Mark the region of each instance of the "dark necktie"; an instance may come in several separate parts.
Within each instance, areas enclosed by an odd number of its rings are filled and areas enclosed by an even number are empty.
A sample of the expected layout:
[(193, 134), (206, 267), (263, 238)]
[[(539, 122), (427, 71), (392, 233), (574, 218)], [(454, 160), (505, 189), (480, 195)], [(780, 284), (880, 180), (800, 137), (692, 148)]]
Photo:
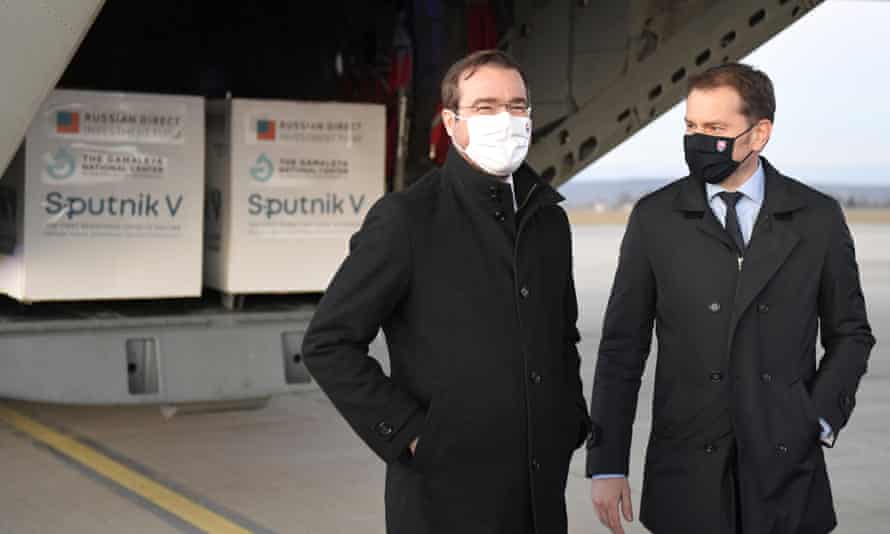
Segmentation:
[(718, 195), (723, 201), (727, 209), (725, 225), (725, 229), (735, 243), (740, 256), (743, 256), (746, 247), (742, 232), (740, 227), (736, 210), (736, 205), (744, 194), (737, 192), (721, 192)]

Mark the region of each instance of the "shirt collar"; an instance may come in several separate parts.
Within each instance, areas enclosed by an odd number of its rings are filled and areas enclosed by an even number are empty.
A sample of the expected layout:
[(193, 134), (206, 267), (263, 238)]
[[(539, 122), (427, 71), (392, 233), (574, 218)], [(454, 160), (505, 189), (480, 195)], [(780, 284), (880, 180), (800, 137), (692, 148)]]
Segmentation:
[[(737, 190), (750, 200), (759, 205), (762, 205), (765, 194), (765, 175), (762, 163), (758, 157), (758, 164), (757, 168), (750, 178)], [(706, 183), (706, 190), (709, 201), (713, 200), (718, 194), (727, 190), (719, 184), (714, 184)]]
[(516, 189), (513, 178), (512, 174), (503, 178), (503, 181), (509, 185), (511, 192), (512, 202), (514, 210), (518, 210), (518, 202), (516, 193)]

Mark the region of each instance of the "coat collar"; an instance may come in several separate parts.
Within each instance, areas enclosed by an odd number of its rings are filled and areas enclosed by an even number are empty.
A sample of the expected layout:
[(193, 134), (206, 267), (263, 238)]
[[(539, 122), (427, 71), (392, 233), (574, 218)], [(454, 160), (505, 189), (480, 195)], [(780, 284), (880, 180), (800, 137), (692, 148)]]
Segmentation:
[[(508, 202), (511, 188), (506, 182), (472, 167), (455, 149), (450, 149), (442, 170), (447, 177), (457, 183), (459, 189), (472, 203), (487, 209), (496, 204), (496, 209), (507, 207), (512, 210), (512, 202)], [(513, 175), (513, 180), (517, 198), (517, 204), (522, 211), (527, 205), (539, 204), (557, 204), (565, 198), (549, 185), (543, 182), (540, 178), (527, 164), (523, 164)]]
[[(761, 158), (761, 163), (765, 176), (765, 198), (762, 210), (771, 215), (790, 213), (801, 209), (806, 206), (805, 200), (790, 188), (791, 181), (779, 173), (769, 162), (766, 158)], [(704, 213), (708, 208), (704, 181), (695, 177), (689, 176), (684, 179), (673, 205), (675, 210), (691, 213)]]

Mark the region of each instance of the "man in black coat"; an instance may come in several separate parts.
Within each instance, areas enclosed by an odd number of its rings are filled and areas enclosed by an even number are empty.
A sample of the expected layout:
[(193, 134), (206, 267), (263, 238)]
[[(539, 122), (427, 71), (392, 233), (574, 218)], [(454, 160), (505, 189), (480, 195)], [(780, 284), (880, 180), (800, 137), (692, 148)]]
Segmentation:
[[(405, 192), (387, 195), (374, 206), (351, 243), (351, 251), (324, 296), (305, 337), (303, 353), (308, 368), (353, 429), (387, 465), (385, 499), (387, 531), (391, 534), (557, 534), (567, 532), (564, 494), (570, 457), (586, 438), (590, 424), (580, 382), (576, 299), (572, 276), (570, 229), (565, 212), (556, 204), (563, 198), (522, 164), (531, 135), (530, 110), (524, 78), (517, 63), (499, 51), (483, 51), (455, 63), (443, 80), (443, 118), (454, 145), (443, 168), (427, 174)], [(391, 372), (387, 377), (367, 348), (382, 326), (389, 349)]]
[[(692, 77), (687, 101), (685, 155), (692, 175), (640, 200), (630, 217), (606, 314), (591, 401), (593, 428), (588, 443), (587, 475), (593, 478), (593, 502), (602, 522), (618, 533), (623, 532), (621, 518), (633, 520), (627, 479), (632, 427), (640, 384), (655, 322), (658, 346), (652, 423), (642, 490), (642, 524), (657, 534), (823, 534), (835, 528), (836, 521), (821, 443), (830, 447), (849, 420), (874, 341), (868, 324), (851, 235), (838, 202), (782, 175), (760, 155), (770, 138), (775, 107), (772, 84), (766, 75), (742, 64), (726, 64)], [(820, 329), (824, 354), (817, 364), (816, 337)]]

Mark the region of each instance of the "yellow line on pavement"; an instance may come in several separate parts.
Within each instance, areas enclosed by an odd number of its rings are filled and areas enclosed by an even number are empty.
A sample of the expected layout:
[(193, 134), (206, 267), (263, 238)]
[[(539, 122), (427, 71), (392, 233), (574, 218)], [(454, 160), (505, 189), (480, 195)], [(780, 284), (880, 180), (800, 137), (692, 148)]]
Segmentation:
[(88, 446), (6, 406), (0, 405), (0, 420), (48, 447), (144, 499), (197, 528), (206, 532), (225, 534), (250, 534), (250, 531), (236, 524), (215, 512), (116, 461)]

